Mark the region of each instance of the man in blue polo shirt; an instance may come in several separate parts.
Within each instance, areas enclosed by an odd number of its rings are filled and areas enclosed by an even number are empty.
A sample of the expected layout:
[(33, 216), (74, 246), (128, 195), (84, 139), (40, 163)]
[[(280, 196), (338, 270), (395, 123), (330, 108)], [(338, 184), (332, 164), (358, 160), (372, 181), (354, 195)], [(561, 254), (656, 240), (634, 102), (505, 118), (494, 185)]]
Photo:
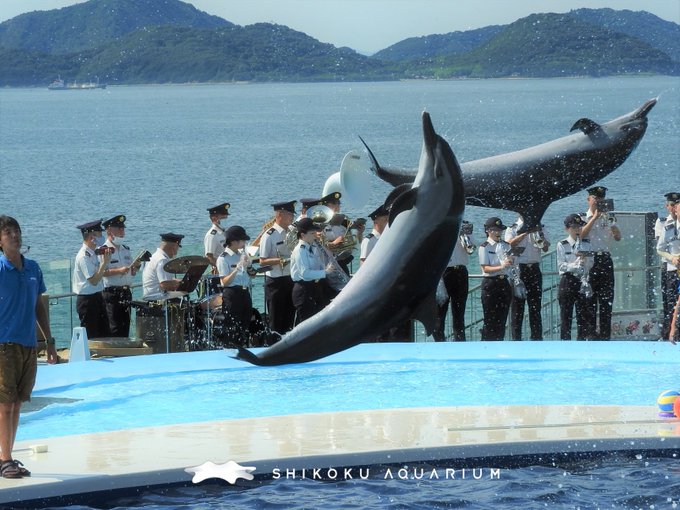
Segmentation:
[(13, 459), (12, 452), (19, 422), (20, 410), (22, 403), (29, 400), (35, 381), (37, 370), (37, 362), (36, 319), (47, 340), (48, 363), (54, 363), (58, 359), (50, 328), (46, 307), (40, 297), (46, 290), (41, 269), (36, 262), (25, 258), (20, 251), (22, 243), (20, 226), (14, 218), (0, 214), (0, 420), (0, 475), (4, 478), (20, 478), (31, 474), (20, 461)]

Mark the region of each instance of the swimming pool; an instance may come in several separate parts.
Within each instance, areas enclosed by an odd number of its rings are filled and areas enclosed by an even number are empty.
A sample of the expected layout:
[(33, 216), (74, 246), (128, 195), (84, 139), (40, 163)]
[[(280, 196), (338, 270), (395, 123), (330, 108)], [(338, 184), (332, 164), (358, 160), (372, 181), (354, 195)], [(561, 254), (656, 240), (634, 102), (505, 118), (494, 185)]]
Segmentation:
[(655, 405), (657, 394), (666, 389), (679, 389), (680, 351), (668, 343), (648, 342), (518, 342), (478, 343), (365, 344), (314, 363), (276, 367), (254, 367), (229, 357), (227, 350), (101, 360), (67, 365), (41, 367), (34, 395), (34, 401), (55, 401), (42, 409), (22, 415), (18, 440), (181, 423), (311, 413), (421, 407), (526, 405)]
[[(656, 342), (480, 342), (468, 343), (364, 344), (314, 363), (270, 368), (254, 367), (233, 359), (224, 351), (160, 355), (40, 367), (33, 404), (36, 410), (22, 414), (20, 455), (38, 475), (28, 482), (35, 486), (16, 487), (18, 497), (46, 497), (56, 507), (54, 494), (86, 495), (111, 489), (151, 487), (133, 500), (114, 500), (119, 507), (202, 508), (234, 504), (252, 507), (275, 505), (288, 508), (319, 507), (321, 501), (338, 501), (329, 508), (396, 506), (430, 507), (454, 502), (461, 507), (519, 506), (529, 508), (554, 504), (589, 507), (583, 503), (618, 501), (622, 504), (677, 504), (680, 499), (679, 475), (674, 463), (680, 450), (680, 421), (658, 419), (654, 406), (659, 392), (679, 386), (680, 354), (674, 345)], [(208, 460), (247, 462), (257, 465), (257, 485), (235, 488), (214, 480), (193, 487), (184, 469)], [(438, 460), (447, 468), (500, 469), (498, 479), (400, 479), (396, 470)], [(320, 466), (370, 466), (372, 476), (368, 480), (299, 479), (300, 469)], [(670, 479), (663, 491), (631, 489), (631, 479), (650, 485)], [(48, 454), (26, 454), (29, 443), (49, 443)], [(297, 469), (298, 479), (275, 479), (275, 469)], [(0, 487), (0, 507), (11, 496)], [(392, 465), (394, 476), (384, 479), (384, 467)], [(614, 455), (613, 460), (602, 459), (602, 452)], [(605, 497), (605, 488), (620, 498)]]

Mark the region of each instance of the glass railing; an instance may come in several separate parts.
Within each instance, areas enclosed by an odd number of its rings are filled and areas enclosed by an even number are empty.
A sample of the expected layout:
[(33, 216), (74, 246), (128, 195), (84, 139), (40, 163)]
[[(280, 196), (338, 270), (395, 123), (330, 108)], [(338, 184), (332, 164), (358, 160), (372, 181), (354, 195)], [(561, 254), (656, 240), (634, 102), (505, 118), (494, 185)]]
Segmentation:
[[(660, 309), (660, 271), (658, 257), (654, 249), (653, 228), (654, 215), (647, 213), (617, 213), (618, 224), (624, 234), (621, 242), (615, 243), (612, 252), (615, 270), (615, 295), (612, 332), (613, 338), (657, 339), (659, 335)], [(75, 297), (70, 291), (72, 260), (61, 260), (42, 265), (49, 296), (51, 325), (58, 347), (69, 347), (73, 327), (80, 325), (75, 308)], [(543, 256), (541, 264), (543, 279), (542, 317), (544, 340), (559, 340), (560, 318), (557, 292), (560, 278), (556, 270), (556, 255), (554, 250)], [(481, 274), (475, 274), (471, 274), (466, 310), (466, 337), (468, 341), (479, 341), (483, 320), (481, 301)], [(254, 306), (264, 312), (263, 276), (253, 280), (252, 293)], [(202, 245), (184, 246), (179, 256), (202, 254)], [(424, 329), (418, 321), (413, 323), (415, 341), (427, 341)], [(136, 277), (133, 289), (133, 299), (141, 300), (141, 270)], [(444, 330), (447, 339), (452, 338), (449, 310)], [(523, 322), (523, 338), (529, 338), (529, 326), (525, 308), (525, 318)], [(468, 266), (473, 273), (478, 264), (474, 253)], [(135, 317), (132, 313), (131, 336), (135, 335)], [(356, 252), (352, 270), (358, 269), (358, 254)], [(189, 298), (194, 302), (199, 298), (194, 294)], [(508, 325), (505, 338), (511, 337)]]

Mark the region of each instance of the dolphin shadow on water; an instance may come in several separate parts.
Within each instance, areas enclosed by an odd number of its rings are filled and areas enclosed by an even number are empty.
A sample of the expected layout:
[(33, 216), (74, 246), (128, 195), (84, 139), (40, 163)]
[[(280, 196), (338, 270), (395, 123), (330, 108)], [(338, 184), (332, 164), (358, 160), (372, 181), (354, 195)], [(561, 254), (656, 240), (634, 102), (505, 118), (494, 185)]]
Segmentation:
[[(509, 210), (520, 213), (524, 220), (522, 232), (540, 225), (542, 216), (552, 202), (586, 189), (618, 168), (634, 150), (646, 132), (647, 124), (647, 115), (656, 103), (657, 99), (650, 99), (634, 111), (603, 124), (599, 124), (587, 118), (580, 119), (572, 126), (570, 135), (522, 150), (467, 162), (461, 165), (466, 194), (465, 201), (469, 205)], [(374, 171), (381, 179), (395, 186), (413, 182), (417, 171), (409, 169), (398, 169), (381, 166), (366, 143), (361, 139), (372, 161)]]
[(298, 325), (278, 342), (257, 355), (241, 347), (236, 358), (258, 365), (277, 365), (312, 361), (341, 351), (363, 342), (374, 340), (391, 327), (396, 326), (411, 318), (418, 318), (424, 325), (429, 335), (433, 331), (436, 320), (435, 291), (458, 237), (465, 205), (465, 195), (460, 167), (448, 143), (434, 131), (429, 114), (423, 113), (423, 144), (419, 167), (411, 187), (396, 198), (392, 206), (389, 219), (390, 229), (384, 233), (371, 254), (338, 296), (322, 311)]

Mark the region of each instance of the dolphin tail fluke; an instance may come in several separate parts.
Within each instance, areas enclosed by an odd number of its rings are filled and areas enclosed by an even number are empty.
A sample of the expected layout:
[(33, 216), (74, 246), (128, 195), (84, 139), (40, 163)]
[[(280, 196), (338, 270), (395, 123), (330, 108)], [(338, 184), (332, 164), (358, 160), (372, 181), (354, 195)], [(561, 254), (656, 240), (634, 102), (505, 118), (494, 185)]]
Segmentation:
[(238, 348), (238, 352), (235, 358), (255, 365), (262, 365), (261, 359), (254, 354), (248, 350), (244, 348), (239, 346)]

